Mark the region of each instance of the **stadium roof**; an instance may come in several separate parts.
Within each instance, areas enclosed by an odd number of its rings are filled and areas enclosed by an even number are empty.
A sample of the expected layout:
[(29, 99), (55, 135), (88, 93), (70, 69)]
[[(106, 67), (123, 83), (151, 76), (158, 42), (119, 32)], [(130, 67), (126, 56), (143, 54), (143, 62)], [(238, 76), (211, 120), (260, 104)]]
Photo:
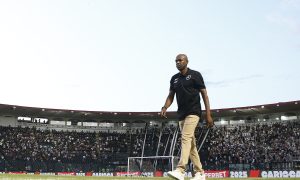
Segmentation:
[[(47, 118), (51, 120), (69, 120), (73, 121), (104, 122), (144, 122), (150, 120), (159, 120), (166, 121), (159, 116), (160, 112), (122, 112), (110, 111), (112, 112), (104, 111), (95, 111), (77, 110), (55, 109), (50, 108), (30, 107), (4, 104), (0, 104), (0, 115), (5, 116), (20, 117), (18, 116)], [(260, 114), (264, 115), (280, 113), (290, 114), (294, 115), (295, 114), (300, 115), (300, 101), (291, 101), (289, 102), (283, 102), (271, 104), (258, 105), (254, 106), (240, 107), (220, 109), (215, 109), (211, 110), (213, 118), (217, 120), (220, 118), (224, 118), (228, 117), (232, 118), (237, 117), (254, 117)], [(177, 118), (176, 112), (172, 111), (173, 112), (167, 112), (168, 118), (167, 120), (176, 120)]]

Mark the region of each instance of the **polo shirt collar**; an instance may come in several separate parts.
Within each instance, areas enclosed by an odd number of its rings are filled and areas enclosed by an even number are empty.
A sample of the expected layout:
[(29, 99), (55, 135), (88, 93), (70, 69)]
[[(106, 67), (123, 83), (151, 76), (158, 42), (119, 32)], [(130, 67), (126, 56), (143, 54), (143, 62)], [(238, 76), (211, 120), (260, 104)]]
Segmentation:
[(187, 71), (185, 75), (184, 75), (179, 72), (180, 76), (186, 77), (186, 76), (190, 74), (190, 70), (191, 69), (187, 68)]

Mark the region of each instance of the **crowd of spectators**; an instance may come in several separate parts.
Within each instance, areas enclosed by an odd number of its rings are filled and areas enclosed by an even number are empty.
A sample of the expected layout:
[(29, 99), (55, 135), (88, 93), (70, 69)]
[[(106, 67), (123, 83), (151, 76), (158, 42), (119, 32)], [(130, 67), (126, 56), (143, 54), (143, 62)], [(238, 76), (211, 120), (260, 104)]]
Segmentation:
[(213, 128), (212, 131), (207, 139), (201, 152), (204, 165), (215, 165), (215, 167), (225, 167), (229, 164), (248, 164), (255, 167), (261, 164), (268, 166), (271, 164), (292, 162), (292, 161), (300, 158), (300, 122), (289, 122), (287, 123), (279, 123), (257, 124), (238, 126), (226, 126)]
[[(169, 126), (163, 128), (161, 139), (159, 144), (160, 131), (159, 127), (151, 127), (125, 133), (111, 132), (86, 132), (46, 130), (39, 130), (35, 128), (5, 127), (0, 127), (0, 166), (6, 170), (15, 168), (13, 162), (22, 162), (19, 168), (31, 171), (35, 170), (52, 171), (58, 168), (65, 168), (62, 170), (70, 170), (61, 164), (82, 164), (78, 167), (78, 171), (99, 171), (99, 168), (108, 167), (112, 165), (126, 165), (128, 156), (138, 156), (169, 155), (172, 139), (175, 134), (177, 127)], [(300, 157), (300, 122), (294, 121), (295, 122), (242, 125), (236, 126), (217, 126), (212, 129), (207, 138), (200, 153), (202, 162), (205, 167), (227, 169), (230, 164), (248, 164), (254, 166), (258, 164), (268, 164), (276, 162), (290, 162)], [(180, 134), (179, 134), (173, 155), (179, 155), (180, 151)], [(47, 165), (34, 168), (27, 165), (38, 164), (37, 162), (42, 163)], [(200, 127), (196, 134), (199, 141), (201, 140), (200, 135), (204, 127)], [(51, 167), (51, 164), (56, 167)]]
[[(230, 165), (247, 165), (248, 168), (256, 169), (260, 168), (269, 169), (278, 164), (290, 163), (294, 160), (300, 160), (300, 122), (294, 121), (290, 122), (264, 123), (225, 126), (216, 126), (211, 129), (200, 151), (201, 160), (204, 166), (205, 167), (211, 169), (228, 169)], [(158, 144), (159, 131), (155, 127), (150, 130), (145, 142), (145, 149), (149, 150), (144, 152), (144, 156), (156, 155), (156, 151), (159, 146), (158, 155), (163, 156), (171, 155), (170, 151), (172, 139), (175, 134), (176, 127), (165, 127), (162, 134), (160, 144)], [(200, 145), (206, 131), (207, 130), (205, 126), (200, 126), (195, 133), (198, 147)], [(142, 156), (141, 151), (144, 135), (140, 134), (135, 141), (139, 142), (135, 151), (138, 150), (135, 154), (137, 156)], [(178, 138), (175, 147), (173, 155), (178, 157), (180, 154), (180, 134), (178, 134)]]
[(8, 166), (12, 162), (18, 162), (19, 166), (23, 162), (30, 164), (29, 162), (41, 162), (51, 164), (61, 164), (65, 163), (84, 164), (96, 163), (106, 165), (110, 162), (119, 161), (119, 156), (123, 157), (127, 156), (128, 143), (126, 134), (113, 132), (114, 133), (100, 132), (95, 133), (71, 131), (73, 132), (50, 130), (38, 130), (34, 128), (8, 127), (0, 127), (0, 161), (5, 162)]

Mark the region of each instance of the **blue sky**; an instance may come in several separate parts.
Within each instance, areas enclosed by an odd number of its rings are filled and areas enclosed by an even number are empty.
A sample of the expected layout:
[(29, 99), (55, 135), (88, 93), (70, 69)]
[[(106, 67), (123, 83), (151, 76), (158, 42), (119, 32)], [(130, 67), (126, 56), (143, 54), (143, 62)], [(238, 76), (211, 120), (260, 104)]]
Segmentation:
[[(174, 61), (177, 54), (186, 53), (190, 60), (189, 67), (202, 73), (206, 83), (212, 109), (247, 106), (299, 100), (300, 84), (300, 0), (253, 0), (249, 1), (231, 0), (226, 1), (216, 0), (189, 0), (185, 1), (173, 0), (73, 0), (41, 0), (31, 1), (1, 0), (0, 5), (0, 46), (1, 76), (0, 103), (50, 108), (105, 111), (159, 111), (167, 96), (171, 76), (177, 72)], [(177, 106), (175, 101), (169, 110), (176, 110)]]

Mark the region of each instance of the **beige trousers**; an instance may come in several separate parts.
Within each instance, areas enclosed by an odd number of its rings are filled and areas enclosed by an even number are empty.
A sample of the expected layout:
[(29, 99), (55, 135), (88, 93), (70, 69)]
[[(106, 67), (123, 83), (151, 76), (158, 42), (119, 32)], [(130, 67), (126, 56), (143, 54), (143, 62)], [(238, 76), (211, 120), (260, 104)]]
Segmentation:
[(184, 120), (180, 121), (179, 120), (179, 124), (181, 132), (181, 157), (176, 169), (182, 172), (185, 172), (187, 163), (188, 163), (189, 158), (190, 158), (194, 166), (194, 171), (197, 172), (205, 172), (202, 168), (202, 164), (201, 164), (198, 152), (196, 145), (196, 141), (194, 132), (197, 125), (199, 121), (199, 117), (195, 115), (188, 115)]

